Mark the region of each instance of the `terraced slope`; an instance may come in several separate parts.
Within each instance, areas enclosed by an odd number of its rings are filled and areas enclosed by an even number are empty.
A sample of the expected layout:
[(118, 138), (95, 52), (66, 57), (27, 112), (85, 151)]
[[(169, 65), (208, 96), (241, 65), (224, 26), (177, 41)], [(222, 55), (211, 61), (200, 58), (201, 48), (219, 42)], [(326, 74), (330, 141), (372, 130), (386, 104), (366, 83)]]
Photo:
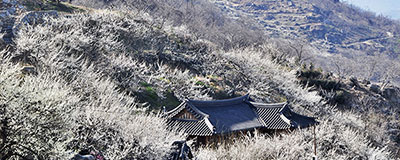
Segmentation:
[(308, 41), (314, 46), (322, 51), (326, 51), (330, 53), (352, 53), (357, 52), (367, 54), (374, 54), (375, 52), (384, 53), (395, 57), (399, 52), (398, 47), (397, 49), (400, 30), (399, 24), (382, 16), (377, 16), (373, 13), (367, 12), (345, 3), (332, 0), (236, 0), (215, 0), (214, 2), (225, 11), (230, 13), (231, 17), (246, 17), (256, 19), (258, 23), (264, 26), (266, 32), (272, 37), (290, 39), (296, 39)]

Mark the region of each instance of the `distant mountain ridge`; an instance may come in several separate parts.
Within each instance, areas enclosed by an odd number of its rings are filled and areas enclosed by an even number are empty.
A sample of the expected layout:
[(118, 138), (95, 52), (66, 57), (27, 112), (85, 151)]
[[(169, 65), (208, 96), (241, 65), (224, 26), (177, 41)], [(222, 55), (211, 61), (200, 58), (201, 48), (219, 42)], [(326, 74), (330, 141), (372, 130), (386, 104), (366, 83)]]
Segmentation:
[(382, 16), (376, 16), (374, 13), (362, 10), (356, 7), (337, 0), (281, 0), (277, 1), (273, 0), (214, 0), (215, 3), (232, 17), (244, 16), (255, 19), (258, 23), (264, 26), (265, 30), (269, 36), (277, 38), (294, 39), (304, 40), (310, 43), (321, 51), (332, 53), (351, 54), (355, 52), (370, 55), (377, 52), (386, 54), (396, 58), (400, 51), (398, 50), (400, 27), (399, 23)]

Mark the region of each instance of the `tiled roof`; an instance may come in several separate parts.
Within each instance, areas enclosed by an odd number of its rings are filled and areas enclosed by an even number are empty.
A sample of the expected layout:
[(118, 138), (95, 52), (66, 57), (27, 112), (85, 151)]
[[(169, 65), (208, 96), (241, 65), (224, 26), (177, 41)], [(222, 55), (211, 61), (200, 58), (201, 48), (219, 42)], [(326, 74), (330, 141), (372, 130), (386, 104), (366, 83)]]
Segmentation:
[(186, 102), (181, 103), (179, 106), (178, 106), (170, 111), (169, 111), (164, 114), (165, 118), (169, 119), (175, 116), (184, 109), (186, 108)]
[(291, 121), (292, 128), (304, 128), (309, 127), (313, 125), (318, 124), (318, 122), (313, 117), (309, 117), (295, 113), (296, 112), (291, 111), (289, 107), (283, 107), (281, 111), (282, 115)]
[(189, 100), (187, 103), (198, 110), (207, 115), (211, 123), (215, 128), (215, 133), (227, 133), (240, 130), (245, 130), (255, 128), (263, 127), (259, 120), (257, 115), (247, 102), (249, 97), (247, 95), (240, 97), (226, 100), (204, 101)]
[(171, 118), (175, 116), (181, 112), (182, 110), (186, 109), (193, 114), (196, 118), (201, 119), (205, 118), (203, 117), (208, 117), (208, 115), (201, 111), (197, 108), (188, 102), (188, 100), (186, 100), (177, 107), (166, 113), (165, 114), (166, 118), (170, 119)]
[(260, 118), (263, 122), (264, 127), (268, 129), (288, 129), (292, 127), (290, 121), (285, 117), (281, 115), (281, 111), (285, 104), (284, 103), (276, 104), (271, 104), (251, 103), (255, 108), (256, 111)]
[[(249, 95), (226, 100), (206, 101), (187, 100), (176, 108), (165, 114), (168, 119), (168, 125), (175, 127), (190, 135), (203, 136), (207, 136), (215, 134), (220, 134), (249, 129), (258, 128), (276, 129), (303, 128), (317, 123), (314, 118), (300, 115), (295, 113), (290, 110), (289, 106), (285, 103), (268, 104), (249, 102)], [(185, 109), (197, 118), (197, 120), (179, 119), (175, 117), (177, 115)]]
[(213, 132), (209, 127), (206, 122), (206, 119), (198, 120), (182, 120), (170, 119), (172, 120), (168, 120), (167, 125), (175, 128), (179, 131), (183, 131), (185, 133), (189, 135), (202, 136), (210, 136), (214, 133)]
[(318, 123), (314, 118), (301, 115), (298, 114), (290, 110), (289, 106), (285, 103), (267, 104), (250, 102), (255, 108), (259, 116), (263, 121), (265, 125), (266, 128), (271, 129), (279, 129), (300, 128), (304, 128)]

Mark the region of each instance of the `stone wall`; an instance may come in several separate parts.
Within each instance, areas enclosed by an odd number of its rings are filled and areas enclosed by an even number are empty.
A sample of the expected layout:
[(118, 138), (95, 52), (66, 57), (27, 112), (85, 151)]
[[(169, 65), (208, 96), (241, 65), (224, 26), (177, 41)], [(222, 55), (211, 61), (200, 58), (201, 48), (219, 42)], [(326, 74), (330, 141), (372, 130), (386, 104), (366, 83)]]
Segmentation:
[(25, 12), (25, 7), (16, 0), (0, 0), (0, 38), (3, 42), (7, 44), (12, 43), (12, 39), (14, 36), (13, 29), (15, 22), (16, 16), (20, 15), (21, 13)]

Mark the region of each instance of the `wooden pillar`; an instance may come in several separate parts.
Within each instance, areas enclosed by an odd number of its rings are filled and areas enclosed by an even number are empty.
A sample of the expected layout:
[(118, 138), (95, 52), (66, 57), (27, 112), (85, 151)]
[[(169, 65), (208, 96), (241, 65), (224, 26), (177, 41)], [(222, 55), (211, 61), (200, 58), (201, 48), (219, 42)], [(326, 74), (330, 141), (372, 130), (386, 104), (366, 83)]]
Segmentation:
[(317, 160), (317, 151), (316, 146), (317, 148), (316, 143), (316, 130), (315, 132), (316, 128), (316, 125), (314, 125), (313, 128), (314, 142), (314, 155), (313, 160)]

